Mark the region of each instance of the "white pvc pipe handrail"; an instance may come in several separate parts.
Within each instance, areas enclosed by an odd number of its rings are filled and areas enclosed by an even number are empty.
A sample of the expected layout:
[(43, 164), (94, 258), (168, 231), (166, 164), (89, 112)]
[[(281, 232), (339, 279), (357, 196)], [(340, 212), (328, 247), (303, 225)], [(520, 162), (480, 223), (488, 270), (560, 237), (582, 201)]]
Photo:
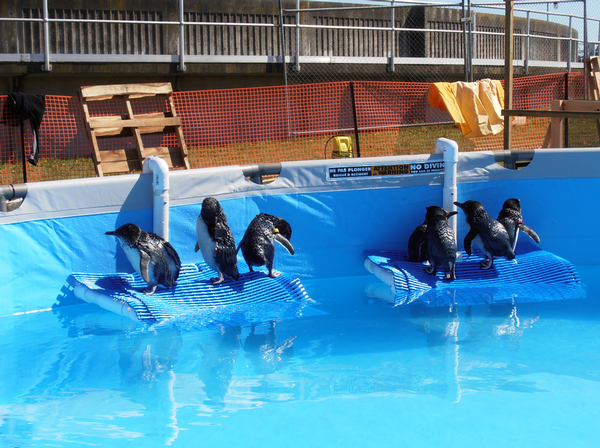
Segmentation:
[(153, 232), (168, 241), (169, 233), (169, 168), (165, 160), (157, 156), (151, 156), (144, 160), (143, 173), (153, 173)]
[[(457, 211), (457, 207), (454, 203), (457, 199), (457, 180), (458, 148), (458, 144), (452, 140), (444, 138), (440, 138), (436, 141), (435, 148), (435, 154), (443, 154), (444, 166), (443, 206), (446, 211)], [(457, 218), (456, 214), (448, 219), (451, 228), (457, 233)]]

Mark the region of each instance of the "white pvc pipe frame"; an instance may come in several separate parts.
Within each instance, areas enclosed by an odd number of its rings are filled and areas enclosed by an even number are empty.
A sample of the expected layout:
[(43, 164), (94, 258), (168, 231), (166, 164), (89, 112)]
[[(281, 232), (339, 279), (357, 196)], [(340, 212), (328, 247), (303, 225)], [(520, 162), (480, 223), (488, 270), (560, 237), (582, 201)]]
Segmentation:
[[(457, 207), (454, 203), (457, 199), (457, 168), (459, 151), (458, 150), (458, 145), (455, 141), (444, 138), (440, 138), (436, 141), (435, 150), (437, 154), (443, 154), (444, 168), (443, 204), (443, 208), (448, 211), (457, 211)], [(449, 224), (456, 234), (457, 231), (457, 218), (454, 214), (449, 220)]]
[(168, 241), (169, 233), (169, 168), (165, 160), (157, 156), (151, 156), (144, 160), (143, 173), (153, 173), (153, 232)]

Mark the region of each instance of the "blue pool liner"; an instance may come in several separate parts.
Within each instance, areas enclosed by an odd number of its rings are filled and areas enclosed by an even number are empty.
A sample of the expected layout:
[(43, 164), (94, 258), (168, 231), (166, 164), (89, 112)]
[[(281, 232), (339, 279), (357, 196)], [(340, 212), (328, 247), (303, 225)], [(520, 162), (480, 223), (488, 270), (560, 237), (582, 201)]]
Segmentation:
[(183, 264), (176, 287), (170, 289), (158, 288), (154, 294), (148, 296), (140, 291), (148, 286), (139, 274), (118, 273), (106, 274), (72, 273), (66, 281), (74, 288), (79, 284), (91, 291), (101, 294), (115, 302), (124, 304), (131, 308), (139, 321), (153, 325), (173, 325), (186, 330), (209, 328), (217, 328), (273, 321), (287, 320), (307, 316), (327, 314), (313, 306), (318, 304), (310, 298), (299, 279), (284, 273), (275, 278), (269, 277), (266, 273), (259, 271), (243, 273), (237, 281), (227, 280), (218, 285), (213, 285), (210, 279), (218, 276), (205, 262), (194, 264)]
[(428, 274), (423, 263), (407, 261), (407, 253), (400, 251), (366, 251), (365, 268), (374, 274), (390, 288), (382, 294), (380, 288), (371, 289), (372, 295), (396, 306), (412, 303), (417, 301), (426, 306), (481, 305), (486, 304), (518, 303), (586, 298), (586, 294), (577, 271), (571, 262), (531, 244), (522, 244), (516, 252), (516, 262), (501, 258), (495, 259), (493, 268), (486, 270), (481, 269), (479, 264), (486, 260), (484, 254), (476, 248), (470, 257), (462, 250), (455, 267), (456, 279), (451, 281), (444, 280), (445, 272), (439, 267), (436, 275)]

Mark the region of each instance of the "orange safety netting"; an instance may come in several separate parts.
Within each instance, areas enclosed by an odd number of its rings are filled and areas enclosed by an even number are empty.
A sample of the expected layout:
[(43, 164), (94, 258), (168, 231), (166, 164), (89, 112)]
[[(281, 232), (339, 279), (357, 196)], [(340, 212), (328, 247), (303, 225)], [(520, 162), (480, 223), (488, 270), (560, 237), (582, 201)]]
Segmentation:
[[(448, 113), (434, 108), (428, 102), (429, 83), (380, 82), (354, 81), (271, 87), (173, 92), (175, 111), (181, 120), (191, 168), (267, 162), (324, 159), (331, 157), (333, 145), (330, 137), (343, 135), (351, 137), (354, 154), (363, 157), (401, 154), (432, 153), (437, 138), (444, 137), (456, 140), (461, 150), (500, 150), (503, 145), (503, 134), (473, 139), (464, 138)], [(45, 112), (40, 131), (40, 160), (37, 166), (26, 164), (28, 182), (36, 181), (96, 176), (81, 104), (77, 97), (47, 95)], [(513, 92), (513, 109), (549, 109), (552, 99), (580, 99), (585, 97), (585, 80), (582, 72), (515, 78)], [(20, 121), (6, 96), (0, 96), (0, 185), (23, 182), (23, 171)], [(529, 118), (515, 122), (513, 130), (513, 149), (533, 149), (541, 146), (549, 123), (548, 118)], [(162, 100), (145, 98), (132, 101), (135, 114), (165, 112), (169, 106)], [(594, 124), (592, 133), (577, 128), (570, 146), (598, 145)], [(176, 138), (171, 134), (143, 135), (145, 146), (174, 146)], [(134, 148), (133, 138), (124, 137), (101, 142), (100, 150)], [(90, 110), (91, 115), (122, 114), (126, 112), (105, 102)], [(31, 151), (32, 143), (31, 127), (26, 119), (23, 131), (26, 155)]]

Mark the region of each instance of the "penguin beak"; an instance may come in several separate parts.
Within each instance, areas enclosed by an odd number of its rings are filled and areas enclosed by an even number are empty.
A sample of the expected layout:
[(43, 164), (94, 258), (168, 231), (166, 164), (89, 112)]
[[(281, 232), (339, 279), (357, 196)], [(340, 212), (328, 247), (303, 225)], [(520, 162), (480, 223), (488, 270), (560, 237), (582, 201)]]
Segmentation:
[(104, 235), (115, 235), (115, 231), (108, 231), (104, 233), (106, 234)]

